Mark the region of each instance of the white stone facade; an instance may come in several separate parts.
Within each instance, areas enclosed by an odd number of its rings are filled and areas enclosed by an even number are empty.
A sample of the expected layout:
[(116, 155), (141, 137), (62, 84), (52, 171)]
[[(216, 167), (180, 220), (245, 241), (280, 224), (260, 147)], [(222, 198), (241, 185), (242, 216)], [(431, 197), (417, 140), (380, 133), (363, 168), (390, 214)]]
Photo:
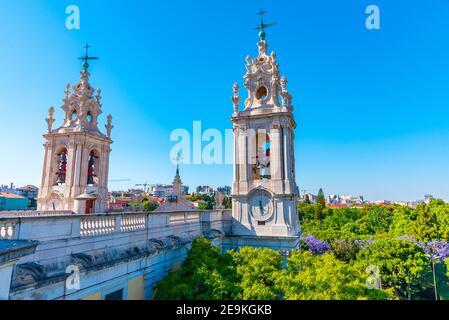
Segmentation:
[[(193, 240), (198, 237), (204, 236), (212, 240), (215, 245), (221, 245), (223, 237), (231, 230), (231, 212), (226, 210), (214, 210), (203, 212), (136, 213), (77, 215), (61, 212), (56, 215), (39, 212), (27, 215), (7, 213), (0, 215), (0, 225), (7, 225), (11, 227), (12, 233), (11, 239), (31, 239), (39, 241), (36, 251), (16, 260), (8, 299), (15, 300), (63, 300), (84, 299), (95, 293), (102, 292), (96, 299), (104, 299), (105, 295), (118, 288), (124, 290), (124, 299), (134, 299), (128, 291), (128, 283), (139, 277), (144, 283), (143, 294), (140, 298), (151, 299), (154, 286), (174, 268), (182, 264)], [(80, 271), (80, 289), (67, 288), (66, 278), (70, 275), (65, 272), (68, 266), (78, 266)], [(11, 274), (12, 264), (7, 271)]]
[(247, 56), (247, 72), (244, 78), (248, 96), (244, 103), (244, 109), (239, 112), (240, 97), (238, 91), (238, 84), (233, 85), (234, 93), (232, 97), (234, 108), (232, 119), (234, 131), (235, 160), (233, 190), (233, 221), (232, 236), (255, 237), (283, 237), (292, 238), (295, 247), (300, 233), (300, 229), (297, 211), (298, 191), (295, 174), (294, 143), (294, 131), (296, 127), (293, 114), (292, 98), (286, 87), (287, 81), (285, 77), (281, 78), (275, 53), (267, 54), (267, 42), (262, 38), (258, 43), (258, 56), (254, 60)]
[(102, 134), (98, 128), (98, 118), (101, 113), (101, 89), (94, 97), (94, 91), (89, 82), (88, 64), (82, 71), (79, 83), (72, 88), (68, 85), (62, 108), (65, 114), (63, 124), (60, 128), (53, 130), (54, 118), (54, 108), (49, 109), (49, 116), (46, 120), (48, 125), (48, 132), (44, 136), (46, 142), (44, 143), (45, 152), (41, 186), (38, 197), (38, 210), (67, 210), (82, 213), (105, 212), (107, 208), (109, 161), (111, 140), (110, 134), (113, 127), (111, 123), (112, 117), (108, 115), (108, 122), (106, 126), (107, 134)]

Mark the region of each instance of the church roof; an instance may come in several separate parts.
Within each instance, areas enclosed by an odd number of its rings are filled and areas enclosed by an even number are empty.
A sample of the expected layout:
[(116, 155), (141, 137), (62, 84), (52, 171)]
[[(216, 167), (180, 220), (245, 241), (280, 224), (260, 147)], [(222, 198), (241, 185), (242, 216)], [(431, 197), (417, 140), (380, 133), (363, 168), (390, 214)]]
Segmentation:
[(179, 166), (178, 164), (173, 184), (173, 196), (169, 197), (166, 202), (153, 212), (168, 212), (191, 211), (196, 211), (196, 208), (190, 201), (186, 200), (183, 194), (183, 190), (182, 183), (179, 171)]
[(247, 55), (246, 62), (246, 68), (247, 72), (244, 76), (244, 86), (248, 93), (247, 99), (244, 102), (244, 109), (239, 112), (239, 107), (241, 100), (239, 93), (239, 87), (237, 83), (233, 86), (234, 95), (231, 97), (234, 105), (234, 113), (233, 118), (240, 116), (251, 116), (261, 114), (276, 113), (291, 114), (293, 111), (292, 97), (287, 89), (287, 81), (286, 77), (281, 77), (279, 69), (279, 64), (274, 51), (268, 54), (268, 43), (263, 36), (257, 43), (258, 49), (258, 55), (255, 59)]
[(53, 131), (52, 126), (55, 121), (53, 117), (54, 111), (53, 106), (49, 111), (49, 118), (46, 119), (48, 126), (48, 133), (61, 133), (82, 132), (97, 136), (101, 138), (110, 138), (110, 133), (113, 127), (111, 123), (112, 119), (110, 115), (107, 118), (108, 121), (106, 127), (107, 133), (105, 134), (100, 131), (98, 127), (98, 117), (102, 114), (101, 91), (100, 89), (95, 90), (91, 85), (89, 80), (90, 76), (88, 60), (97, 59), (88, 56), (86, 50), (86, 56), (80, 59), (84, 60), (83, 67), (80, 73), (80, 81), (72, 87), (69, 83), (66, 87), (65, 96), (61, 109), (65, 112), (65, 116), (62, 126)]

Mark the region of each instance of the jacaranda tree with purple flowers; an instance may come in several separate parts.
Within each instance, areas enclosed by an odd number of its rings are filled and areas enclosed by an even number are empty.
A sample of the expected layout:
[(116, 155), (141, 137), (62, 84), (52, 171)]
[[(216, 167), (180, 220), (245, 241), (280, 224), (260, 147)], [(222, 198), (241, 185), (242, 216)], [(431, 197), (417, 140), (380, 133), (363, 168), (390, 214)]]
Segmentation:
[(327, 252), (327, 251), (331, 249), (331, 245), (327, 242), (316, 239), (313, 235), (307, 235), (309, 236), (301, 237), (302, 242), (307, 246), (307, 248), (312, 254), (317, 255), (323, 254)]
[(424, 249), (427, 255), (434, 261), (440, 263), (444, 261), (445, 259), (449, 257), (449, 242), (445, 241), (431, 241), (421, 245)]

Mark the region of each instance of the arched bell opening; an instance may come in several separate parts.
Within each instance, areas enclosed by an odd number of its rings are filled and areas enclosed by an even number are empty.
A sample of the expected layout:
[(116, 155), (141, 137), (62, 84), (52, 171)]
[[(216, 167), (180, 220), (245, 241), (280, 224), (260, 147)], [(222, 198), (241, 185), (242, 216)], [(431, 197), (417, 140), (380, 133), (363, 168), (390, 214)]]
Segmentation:
[(87, 181), (87, 185), (91, 186), (95, 186), (99, 185), (99, 172), (100, 157), (98, 151), (94, 150), (92, 150), (89, 154), (88, 162)]
[(255, 180), (267, 179), (271, 179), (271, 140), (269, 135), (263, 130), (256, 134), (254, 138), (252, 154), (252, 179)]
[(266, 86), (262, 85), (263, 86), (258, 87), (256, 91), (255, 96), (258, 101), (262, 103), (262, 102), (266, 100), (268, 95), (268, 90)]
[(62, 185), (66, 183), (67, 170), (68, 156), (67, 148), (63, 147), (56, 152), (54, 159), (56, 171), (55, 174), (55, 178), (54, 185)]

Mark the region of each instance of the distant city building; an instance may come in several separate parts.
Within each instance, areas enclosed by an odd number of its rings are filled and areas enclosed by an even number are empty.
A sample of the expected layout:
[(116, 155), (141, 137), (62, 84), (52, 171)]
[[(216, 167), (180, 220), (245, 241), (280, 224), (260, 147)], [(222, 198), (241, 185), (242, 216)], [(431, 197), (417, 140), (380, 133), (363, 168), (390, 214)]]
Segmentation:
[(427, 194), (423, 197), (425, 197), (424, 202), (427, 204), (429, 204), (431, 199), (434, 199), (434, 196), (430, 194)]
[(28, 198), (23, 197), (16, 194), (3, 192), (0, 192), (0, 211), (25, 210), (29, 209), (28, 208)]
[[(27, 185), (23, 187), (17, 188), (15, 187), (13, 183), (9, 184), (11, 185), (1, 185), (0, 188), (0, 192), (2, 193), (15, 195), (26, 198), (28, 202), (26, 209), (35, 210), (37, 205), (37, 198), (39, 189), (36, 187), (32, 185)], [(20, 209), (20, 210), (24, 210), (25, 209)], [(0, 206), (0, 210), (2, 210), (1, 208)]]
[(173, 193), (173, 185), (168, 185), (158, 184), (154, 184), (156, 185), (151, 185), (149, 191), (150, 196), (160, 198), (166, 198), (172, 195)]
[(214, 194), (214, 189), (212, 187), (204, 185), (201, 185), (196, 188), (196, 193), (202, 194), (206, 194), (210, 195)]
[(20, 193), (14, 186), (12, 182), (10, 185), (1, 185), (0, 188), (0, 192), (9, 193), (20, 195), (19, 193)]
[(19, 191), (20, 195), (28, 199), (28, 209), (36, 209), (37, 205), (37, 200), (39, 189), (35, 186), (31, 185), (27, 185), (16, 189)]
[(310, 193), (306, 193), (306, 194), (301, 195), (299, 201), (304, 202), (308, 199), (310, 203), (316, 203), (317, 196)]
[(231, 195), (231, 190), (233, 189), (229, 186), (220, 186), (222, 187), (218, 187), (217, 190), (218, 192), (222, 192), (224, 195), (229, 196)]

